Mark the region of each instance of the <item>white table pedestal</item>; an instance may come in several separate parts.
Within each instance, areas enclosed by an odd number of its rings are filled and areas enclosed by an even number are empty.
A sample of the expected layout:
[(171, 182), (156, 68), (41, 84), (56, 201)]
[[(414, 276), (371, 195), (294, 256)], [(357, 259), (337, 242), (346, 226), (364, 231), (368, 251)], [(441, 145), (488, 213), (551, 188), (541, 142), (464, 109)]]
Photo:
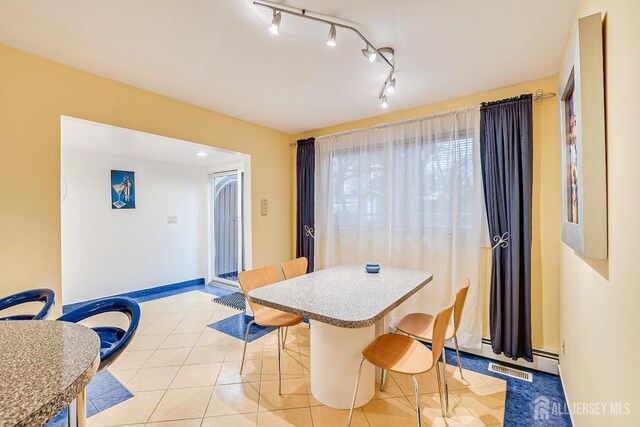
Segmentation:
[[(360, 328), (343, 328), (316, 321), (311, 320), (311, 388), (313, 396), (324, 405), (338, 409), (349, 409), (352, 400), (358, 365), (362, 357), (362, 350), (376, 338), (376, 325)], [(369, 402), (374, 395), (375, 389), (375, 371), (373, 365), (364, 361), (355, 407), (359, 407)]]

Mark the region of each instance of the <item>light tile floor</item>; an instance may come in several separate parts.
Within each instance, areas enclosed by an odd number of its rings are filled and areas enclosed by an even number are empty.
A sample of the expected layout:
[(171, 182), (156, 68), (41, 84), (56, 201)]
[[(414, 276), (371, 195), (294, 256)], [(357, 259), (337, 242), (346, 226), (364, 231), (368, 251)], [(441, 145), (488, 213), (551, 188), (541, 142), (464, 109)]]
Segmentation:
[[(243, 341), (206, 326), (211, 323), (238, 314), (237, 310), (211, 302), (212, 295), (197, 290), (142, 303), (141, 327), (131, 344), (109, 370), (135, 396), (89, 418), (88, 425), (93, 427), (122, 425), (178, 427), (257, 426), (345, 426), (348, 411), (328, 408), (316, 401), (310, 391), (310, 347), (309, 330), (306, 324), (290, 328), (282, 361), (283, 376), (282, 397), (277, 394), (277, 335), (273, 332), (249, 344), (243, 375), (239, 375)], [(419, 379), (424, 426), (491, 426), (503, 424), (507, 381), (471, 371), (464, 371), (465, 380), (461, 380), (456, 366), (448, 366), (451, 418), (442, 419), (434, 373), (422, 374)], [(413, 389), (409, 376), (390, 375), (387, 391), (378, 391), (371, 402), (355, 411), (352, 426), (416, 426)], [(126, 319), (117, 313), (93, 318), (89, 326), (108, 323), (126, 325)]]

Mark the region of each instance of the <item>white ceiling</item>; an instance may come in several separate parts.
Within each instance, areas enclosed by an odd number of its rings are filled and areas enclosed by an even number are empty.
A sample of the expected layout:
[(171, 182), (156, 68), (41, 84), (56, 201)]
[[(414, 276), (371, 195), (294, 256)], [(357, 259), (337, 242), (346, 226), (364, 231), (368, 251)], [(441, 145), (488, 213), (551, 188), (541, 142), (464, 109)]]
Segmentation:
[(290, 133), (309, 130), (546, 77), (557, 73), (578, 0), (360, 0), (294, 0), (281, 3), (339, 18), (358, 27), (376, 47), (391, 46), (396, 50), (397, 85), (388, 110), (381, 110), (376, 94), (388, 72), (384, 64), (369, 64), (359, 51), (364, 45), (354, 34), (338, 29), (337, 48), (326, 47), (328, 26), (284, 14), (279, 37), (266, 31), (271, 19), (269, 10), (253, 6), (249, 0), (120, 0), (98, 1), (76, 0), (0, 0), (0, 42), (80, 69), (222, 113)]
[[(243, 162), (247, 155), (189, 142), (129, 129), (63, 116), (61, 120), (61, 144), (63, 148), (130, 157), (144, 160), (208, 168), (213, 166), (235, 164)], [(208, 153), (208, 157), (197, 157), (198, 152)]]

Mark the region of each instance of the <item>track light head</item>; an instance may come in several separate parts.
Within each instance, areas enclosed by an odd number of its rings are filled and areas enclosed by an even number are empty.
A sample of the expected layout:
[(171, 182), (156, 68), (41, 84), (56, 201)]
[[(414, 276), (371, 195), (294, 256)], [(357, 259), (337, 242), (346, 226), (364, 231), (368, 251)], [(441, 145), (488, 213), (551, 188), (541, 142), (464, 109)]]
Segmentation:
[(326, 44), (331, 47), (335, 47), (336, 45), (336, 29), (335, 25), (331, 25), (328, 37), (328, 39)]
[(362, 52), (364, 56), (368, 59), (370, 63), (372, 63), (376, 61), (377, 55), (376, 51), (372, 49), (370, 49), (370, 46), (368, 46), (364, 49), (362, 49)]
[(272, 34), (277, 35), (279, 34), (279, 28), (281, 20), (281, 12), (277, 11), (274, 10), (273, 15), (273, 19), (271, 25), (269, 26), (269, 30)]
[(393, 79), (391, 79), (386, 88), (386, 92), (390, 94), (394, 93), (396, 81), (394, 77)]
[(381, 99), (382, 100), (381, 107), (386, 109), (388, 106), (387, 98), (384, 94)]

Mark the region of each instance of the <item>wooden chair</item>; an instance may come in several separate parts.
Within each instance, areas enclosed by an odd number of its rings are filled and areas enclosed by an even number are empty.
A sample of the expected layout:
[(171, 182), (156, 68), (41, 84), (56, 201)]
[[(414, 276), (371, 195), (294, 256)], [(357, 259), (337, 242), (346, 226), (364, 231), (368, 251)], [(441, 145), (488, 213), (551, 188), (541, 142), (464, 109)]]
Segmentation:
[(441, 409), (444, 417), (446, 413), (442, 407), (442, 396), (440, 374), (438, 360), (443, 352), (446, 331), (453, 311), (453, 304), (443, 310), (434, 319), (432, 349), (430, 350), (423, 344), (405, 335), (391, 334), (386, 334), (377, 338), (362, 351), (363, 356), (358, 367), (354, 392), (347, 425), (350, 426), (358, 390), (363, 363), (366, 360), (383, 370), (383, 374), (389, 371), (399, 373), (411, 375), (414, 385), (416, 404), (417, 423), (418, 427), (422, 425), (421, 418), (420, 399), (418, 383), (416, 375), (429, 371), (435, 367), (437, 375), (439, 393), (441, 400)]
[[(281, 262), (281, 266), (285, 279), (289, 279), (303, 275), (307, 273), (308, 265), (308, 261), (306, 257), (300, 257), (293, 260)], [(283, 349), (285, 343), (288, 332), (288, 328), (285, 329), (285, 333), (283, 341)], [(309, 328), (311, 327), (309, 321)]]
[(273, 266), (266, 267), (254, 270), (241, 272), (238, 277), (239, 283), (245, 296), (253, 312), (254, 318), (247, 326), (240, 372), (242, 374), (245, 358), (247, 344), (251, 326), (255, 323), (260, 326), (278, 328), (278, 368), (279, 394), (281, 394), (281, 350), (282, 328), (296, 325), (302, 322), (303, 318), (298, 316), (263, 306), (253, 302), (248, 298), (248, 294), (251, 290), (275, 283), (277, 280), (277, 269)]
[(300, 257), (293, 260), (282, 262), (281, 265), (282, 269), (285, 279), (289, 279), (303, 275), (307, 273), (308, 261), (306, 257)]
[[(433, 337), (434, 319), (433, 315), (422, 313), (411, 313), (402, 318), (396, 326), (397, 330), (421, 341), (432, 341)], [(457, 291), (455, 296), (454, 311), (453, 317), (454, 321), (453, 327), (449, 325), (446, 330), (445, 340), (454, 340), (455, 347), (461, 379), (464, 379), (463, 374), (457, 338), (457, 332), (459, 327), (464, 306), (470, 283), (469, 279), (466, 279), (464, 286)], [(446, 352), (442, 353), (445, 370), (445, 375), (444, 379), (446, 407), (447, 415), (449, 410), (448, 397), (448, 388), (446, 372)]]

